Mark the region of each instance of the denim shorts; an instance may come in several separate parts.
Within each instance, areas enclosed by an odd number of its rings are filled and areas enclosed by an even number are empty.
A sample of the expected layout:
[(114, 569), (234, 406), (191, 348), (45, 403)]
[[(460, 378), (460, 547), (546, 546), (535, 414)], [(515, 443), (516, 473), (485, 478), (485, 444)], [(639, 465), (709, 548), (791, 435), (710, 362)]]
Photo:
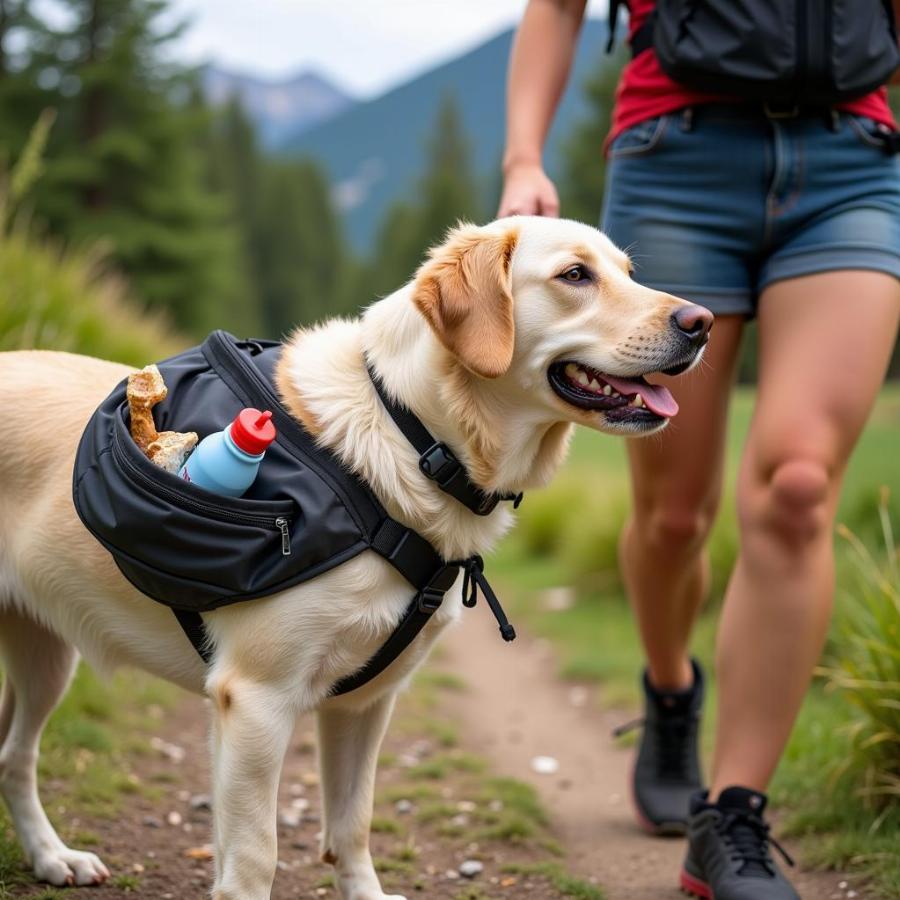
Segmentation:
[(879, 125), (872, 120), (842, 113), (771, 119), (755, 108), (719, 105), (694, 107), (644, 121), (618, 135), (610, 146), (602, 229), (633, 258), (638, 282), (699, 302), (719, 314), (753, 315), (760, 292), (774, 281), (835, 270), (860, 269), (881, 271), (900, 278), (900, 156), (887, 155), (879, 138)]

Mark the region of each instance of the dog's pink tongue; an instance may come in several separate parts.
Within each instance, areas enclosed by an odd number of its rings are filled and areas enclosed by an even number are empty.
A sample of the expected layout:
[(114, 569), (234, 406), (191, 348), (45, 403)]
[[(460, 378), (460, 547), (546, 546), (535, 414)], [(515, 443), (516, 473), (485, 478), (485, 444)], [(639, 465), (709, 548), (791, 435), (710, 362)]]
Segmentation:
[(677, 403), (668, 389), (660, 385), (653, 385), (646, 382), (615, 377), (604, 374), (603, 378), (618, 392), (627, 396), (640, 395), (646, 407), (657, 415), (668, 418), (677, 414), (679, 408)]

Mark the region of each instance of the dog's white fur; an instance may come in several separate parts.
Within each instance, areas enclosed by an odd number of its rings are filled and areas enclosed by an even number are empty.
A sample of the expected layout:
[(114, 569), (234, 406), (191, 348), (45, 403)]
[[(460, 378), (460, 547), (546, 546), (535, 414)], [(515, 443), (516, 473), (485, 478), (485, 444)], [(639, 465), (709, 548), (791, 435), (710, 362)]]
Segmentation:
[[(216, 651), (208, 672), (166, 608), (136, 593), (77, 519), (71, 500), (71, 469), (77, 442), (89, 415), (129, 369), (115, 364), (56, 352), (0, 353), (0, 651), (6, 675), (0, 707), (0, 786), (35, 876), (56, 885), (101, 883), (109, 874), (96, 855), (67, 849), (46, 819), (37, 796), (36, 767), (40, 731), (68, 684), (79, 654), (99, 670), (134, 665), (211, 698), (213, 714), (215, 877), (213, 896), (219, 900), (268, 899), (276, 866), (276, 793), (282, 759), (298, 714), (317, 710), (324, 809), (323, 855), (334, 864), (342, 900), (385, 900), (367, 848), (376, 758), (398, 690), (461, 608), (458, 584), (411, 648), (384, 675), (350, 695), (328, 700), (329, 687), (364, 664), (392, 630), (411, 597), (411, 586), (372, 552), (279, 595), (226, 607), (204, 617)], [(287, 406), (329, 448), (367, 481), (392, 515), (425, 535), (449, 559), (488, 551), (513, 523), (507, 504), (481, 519), (441, 492), (419, 473), (416, 453), (391, 423), (366, 374), (362, 354), (368, 354), (389, 391), (411, 408), (436, 436), (451, 445), (486, 490), (519, 491), (545, 485), (564, 456), (573, 421), (613, 432), (623, 428), (562, 401), (548, 386), (548, 365), (565, 357), (613, 374), (632, 376), (675, 364), (676, 340), (669, 318), (682, 301), (633, 283), (627, 258), (596, 230), (573, 222), (520, 218), (454, 231), (409, 284), (374, 305), (357, 321), (336, 320), (296, 333), (286, 347), (277, 379)], [(596, 277), (588, 284), (570, 285), (557, 276), (576, 262), (588, 265)]]

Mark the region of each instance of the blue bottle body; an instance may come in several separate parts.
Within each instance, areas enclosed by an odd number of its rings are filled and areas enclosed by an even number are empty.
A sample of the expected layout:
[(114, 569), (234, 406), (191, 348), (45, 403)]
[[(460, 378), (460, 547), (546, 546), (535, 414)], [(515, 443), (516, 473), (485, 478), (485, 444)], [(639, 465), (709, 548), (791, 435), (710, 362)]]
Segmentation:
[(205, 437), (187, 459), (179, 472), (180, 477), (214, 493), (232, 497), (241, 497), (255, 481), (264, 453), (256, 455), (249, 454), (237, 447), (231, 436), (231, 425), (224, 430)]

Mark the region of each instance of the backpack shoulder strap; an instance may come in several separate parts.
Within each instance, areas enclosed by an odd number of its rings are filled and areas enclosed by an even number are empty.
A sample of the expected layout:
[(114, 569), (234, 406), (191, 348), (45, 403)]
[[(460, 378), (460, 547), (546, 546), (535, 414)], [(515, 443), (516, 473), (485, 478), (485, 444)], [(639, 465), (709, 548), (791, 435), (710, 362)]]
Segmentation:
[[(632, 58), (653, 47), (653, 39), (654, 25), (657, 13), (655, 6), (642, 25), (630, 40), (630, 45)], [(624, 4), (626, 0), (609, 0), (608, 38), (606, 52), (611, 53), (615, 46), (615, 42), (618, 29), (618, 16), (620, 7)], [(888, 4), (891, 0), (885, 0)]]
[(656, 7), (650, 14), (633, 36), (630, 42), (631, 55), (633, 59), (646, 50), (652, 49), (654, 41), (654, 32), (657, 13)]
[(619, 10), (623, 3), (623, 0), (609, 0), (608, 7), (608, 38), (606, 48), (607, 54), (611, 53), (615, 46), (616, 35), (618, 30), (618, 22)]

